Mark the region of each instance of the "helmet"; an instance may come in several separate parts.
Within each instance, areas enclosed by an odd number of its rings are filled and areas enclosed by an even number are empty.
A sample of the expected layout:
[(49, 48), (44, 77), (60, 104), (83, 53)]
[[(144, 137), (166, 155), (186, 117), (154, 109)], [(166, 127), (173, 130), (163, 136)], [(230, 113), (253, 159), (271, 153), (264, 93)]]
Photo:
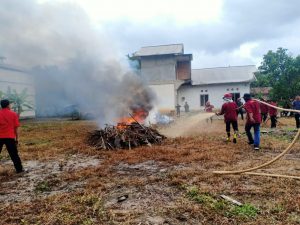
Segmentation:
[(225, 94), (224, 94), (223, 98), (231, 99), (232, 98), (232, 94), (231, 93), (227, 93)]

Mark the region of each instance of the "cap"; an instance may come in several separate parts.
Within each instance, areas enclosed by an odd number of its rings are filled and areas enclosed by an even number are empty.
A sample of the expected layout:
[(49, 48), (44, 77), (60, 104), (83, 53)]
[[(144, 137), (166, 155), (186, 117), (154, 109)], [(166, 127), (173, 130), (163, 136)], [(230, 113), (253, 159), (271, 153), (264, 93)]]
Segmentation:
[(224, 94), (223, 98), (232, 98), (232, 94), (231, 93), (228, 93)]
[(243, 97), (245, 99), (251, 99), (251, 95), (249, 93), (245, 93)]

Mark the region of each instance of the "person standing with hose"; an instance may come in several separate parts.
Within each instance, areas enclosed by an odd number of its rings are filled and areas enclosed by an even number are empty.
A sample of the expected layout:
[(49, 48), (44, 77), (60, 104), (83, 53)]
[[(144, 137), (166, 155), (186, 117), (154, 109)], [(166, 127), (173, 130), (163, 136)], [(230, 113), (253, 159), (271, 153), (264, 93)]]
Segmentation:
[[(258, 151), (259, 150), (260, 142), (260, 126), (261, 122), (260, 105), (257, 101), (252, 100), (251, 94), (245, 93), (243, 97), (246, 103), (244, 105), (245, 111), (246, 109), (247, 117), (246, 122), (245, 129), (248, 139), (248, 144), (250, 145), (254, 144), (254, 150)], [(252, 126), (254, 129), (254, 140), (251, 132)]]
[(233, 143), (237, 143), (238, 127), (238, 123), (237, 121), (238, 117), (237, 113), (238, 109), (238, 105), (234, 102), (232, 100), (232, 94), (229, 93), (224, 95), (223, 99), (225, 103), (223, 104), (220, 112), (216, 113), (216, 115), (223, 115), (224, 113), (224, 120), (226, 125), (227, 141), (228, 142), (230, 142), (230, 127), (232, 124), (232, 127), (234, 131), (233, 139)]
[[(295, 101), (293, 101), (293, 109), (298, 110), (300, 110), (300, 96), (296, 96)], [(294, 115), (296, 122), (296, 128), (299, 129), (300, 127), (300, 114), (298, 113), (294, 113)]]
[[(269, 109), (268, 111), (268, 106), (262, 103), (260, 103), (260, 108), (262, 120), (265, 124), (266, 121), (268, 116), (268, 113)], [(261, 98), (260, 100), (262, 101), (266, 101), (265, 100)]]
[[(272, 107), (268, 107), (268, 112), (270, 116), (271, 124), (271, 128), (276, 128), (277, 120), (277, 109)], [(269, 103), (269, 104), (273, 106), (277, 107), (277, 103), (271, 100), (267, 102)]]

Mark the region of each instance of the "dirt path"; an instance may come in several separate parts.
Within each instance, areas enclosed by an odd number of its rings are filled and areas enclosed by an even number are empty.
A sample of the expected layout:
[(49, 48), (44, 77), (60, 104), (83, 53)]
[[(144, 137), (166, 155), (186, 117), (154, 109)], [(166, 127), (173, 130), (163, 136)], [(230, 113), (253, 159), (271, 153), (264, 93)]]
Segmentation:
[(215, 114), (213, 113), (205, 113), (201, 112), (193, 115), (185, 115), (175, 120), (175, 122), (166, 127), (160, 129), (160, 131), (164, 136), (175, 138), (173, 137), (187, 136), (191, 136), (191, 135), (199, 133), (199, 131), (204, 129), (206, 125), (211, 123), (210, 118)]

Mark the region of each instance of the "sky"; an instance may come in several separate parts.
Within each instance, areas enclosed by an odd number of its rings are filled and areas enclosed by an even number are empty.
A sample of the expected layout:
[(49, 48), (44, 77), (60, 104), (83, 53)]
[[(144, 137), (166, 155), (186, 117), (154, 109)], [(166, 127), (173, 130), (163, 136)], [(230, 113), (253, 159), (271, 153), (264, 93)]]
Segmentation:
[[(28, 14), (30, 23), (26, 23), (27, 18), (19, 18), (19, 23), (16, 27), (26, 28), (26, 37), (30, 36), (25, 44), (25, 49), (38, 42), (49, 49), (39, 49), (41, 54), (47, 52), (49, 61), (57, 63), (75, 54), (73, 50), (73, 43), (78, 43), (84, 49), (85, 44), (89, 50), (97, 47), (105, 49), (101, 54), (112, 58), (116, 50), (121, 57), (139, 50), (143, 46), (183, 43), (185, 48), (185, 53), (193, 53), (192, 68), (245, 65), (253, 64), (259, 66), (263, 56), (269, 50), (275, 50), (279, 47), (287, 48), (294, 56), (300, 54), (300, 0), (162, 0), (60, 0), (22, 0), (22, 4), (14, 4), (2, 9), (2, 15), (7, 21), (11, 20), (5, 13), (12, 15), (15, 21), (21, 13)], [(18, 59), (20, 50), (14, 48), (10, 46), (0, 45), (0, 49), (5, 53), (5, 57)], [(3, 40), (14, 38), (19, 29), (15, 29), (14, 33), (9, 30), (13, 26), (3, 25), (0, 20), (0, 28), (3, 34), (6, 29), (10, 35), (2, 36)], [(32, 63), (35, 55), (29, 53), (28, 57), (18, 61)], [(58, 33), (63, 36), (58, 43), (56, 40)], [(114, 53), (110, 56), (110, 48)], [(39, 37), (37, 42), (33, 37)], [(95, 44), (97, 40), (102, 44)]]
[(111, 37), (123, 54), (131, 53), (143, 46), (179, 43), (184, 43), (186, 53), (192, 53), (194, 57), (192, 64), (193, 68), (242, 65), (254, 64), (259, 65), (263, 56), (269, 50), (275, 50), (279, 47), (286, 48), (295, 55), (300, 54), (300, 0), (294, 0), (180, 0), (112, 0), (108, 1), (96, 0), (73, 0), (72, 2), (82, 7), (96, 28), (101, 29)]

